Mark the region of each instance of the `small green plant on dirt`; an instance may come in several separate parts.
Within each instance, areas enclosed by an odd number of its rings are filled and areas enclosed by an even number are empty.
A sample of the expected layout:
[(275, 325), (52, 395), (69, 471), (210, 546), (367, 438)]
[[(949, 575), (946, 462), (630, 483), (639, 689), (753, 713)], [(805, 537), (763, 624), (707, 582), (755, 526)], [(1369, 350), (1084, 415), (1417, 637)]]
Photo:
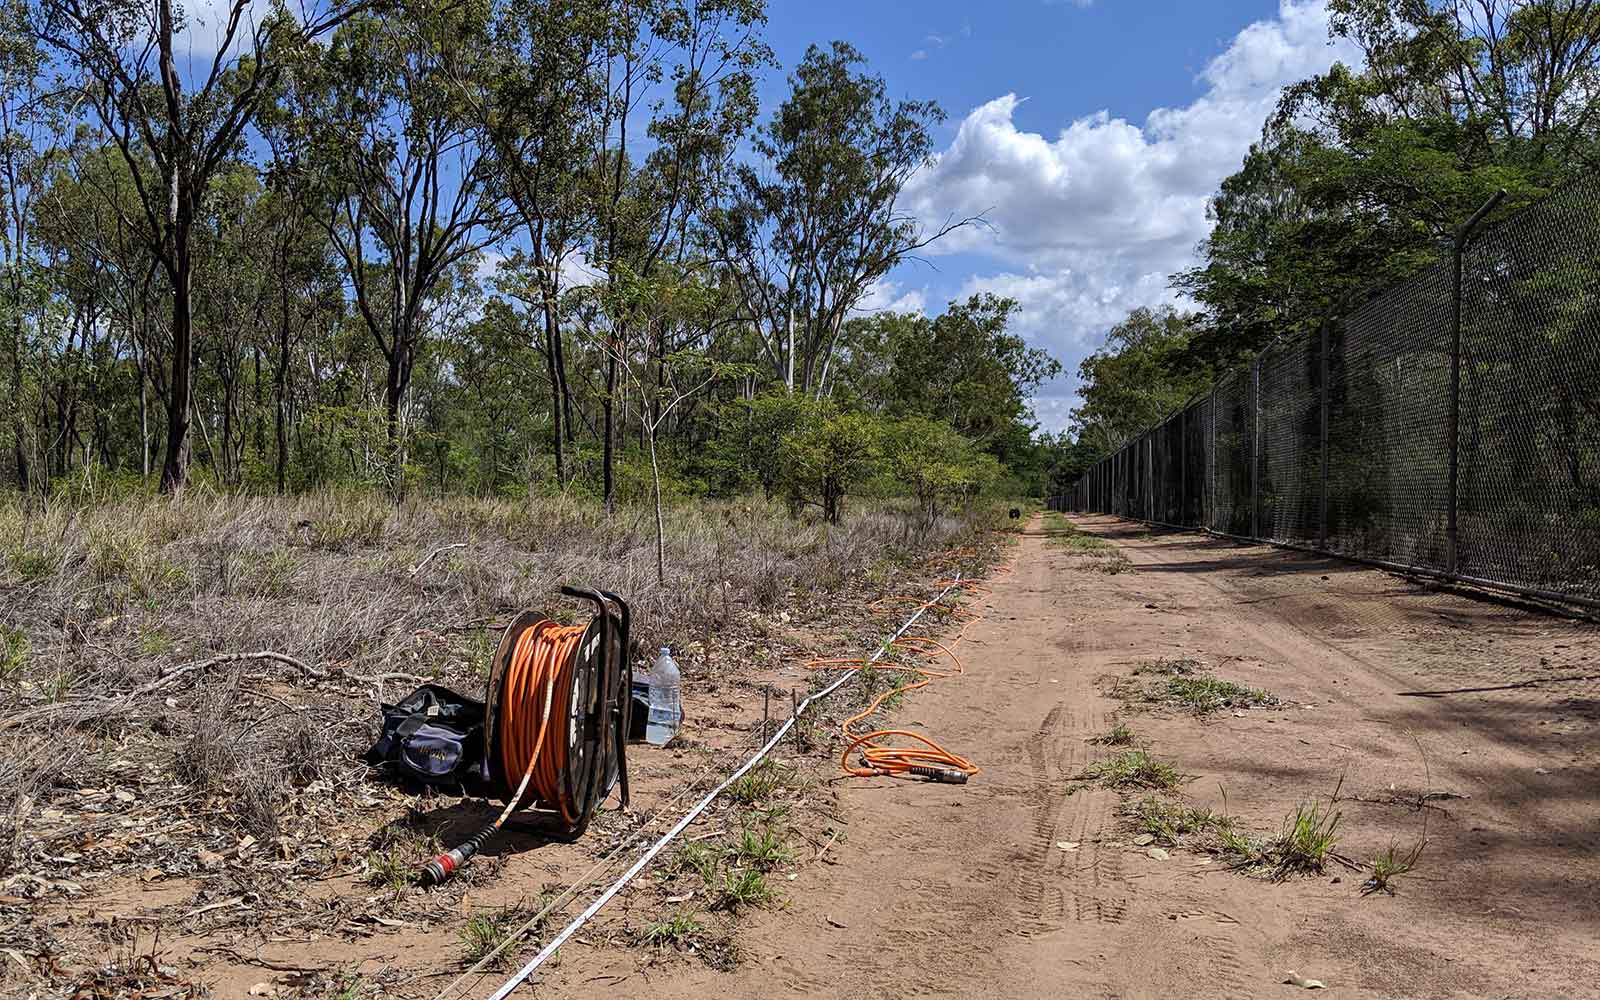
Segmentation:
[(793, 859), (793, 851), (785, 839), (769, 828), (758, 833), (748, 829), (744, 830), (739, 839), (728, 850), (728, 855), (737, 862), (764, 872), (769, 871)]
[(764, 872), (754, 868), (728, 870), (724, 875), (723, 883), (718, 902), (724, 908), (735, 911), (743, 907), (760, 907), (769, 904), (775, 897)]
[(1291, 816), (1286, 818), (1278, 836), (1264, 846), (1264, 859), (1275, 879), (1281, 880), (1303, 874), (1322, 874), (1338, 844), (1337, 831), (1342, 816), (1330, 803), (1319, 802), (1302, 803)]
[(746, 807), (762, 802), (772, 796), (783, 784), (783, 777), (777, 765), (768, 760), (759, 764), (736, 781), (729, 788), (729, 795), (736, 802)]
[(1136, 741), (1136, 733), (1124, 722), (1119, 721), (1107, 733), (1090, 738), (1088, 742), (1095, 745), (1116, 746), (1132, 746)]
[(470, 917), (459, 933), (463, 948), (463, 956), (467, 964), (475, 963), (489, 954), (505, 940), (506, 929), (501, 918), (493, 915), (480, 914)]
[(1394, 880), (1413, 871), (1426, 845), (1426, 839), (1422, 838), (1409, 850), (1402, 848), (1397, 841), (1392, 840), (1388, 848), (1374, 856), (1370, 864), (1371, 873), (1360, 889), (1364, 896), (1378, 892), (1394, 895)]
[(1202, 835), (1218, 834), (1232, 826), (1232, 820), (1207, 808), (1197, 808), (1152, 796), (1146, 796), (1137, 803), (1133, 810), (1134, 823), (1138, 830), (1151, 836), (1161, 845), (1174, 847), (1181, 846), (1186, 838)]
[(1242, 708), (1275, 705), (1279, 703), (1275, 696), (1263, 690), (1247, 688), (1230, 681), (1206, 677), (1171, 677), (1163, 683), (1152, 688), (1149, 694), (1155, 700), (1179, 705), (1189, 708), (1196, 714), (1203, 715), (1225, 708)]
[(1136, 675), (1153, 674), (1167, 676), (1189, 676), (1201, 673), (1206, 669), (1206, 664), (1195, 658), (1159, 658), (1139, 664), (1133, 671)]
[(1074, 532), (1057, 537), (1052, 539), (1052, 543), (1071, 552), (1082, 554), (1100, 555), (1115, 552), (1116, 546), (1111, 542), (1097, 536)]
[(645, 931), (645, 938), (648, 943), (659, 948), (671, 948), (681, 950), (693, 947), (706, 931), (704, 925), (690, 913), (680, 912), (663, 921), (651, 924)]
[(1072, 780), (1118, 789), (1130, 788), (1171, 789), (1180, 785), (1184, 779), (1174, 766), (1153, 756), (1146, 749), (1136, 748), (1124, 750), (1110, 757), (1091, 764), (1074, 776)]
[(26, 634), (19, 628), (0, 627), (0, 681), (12, 679), (20, 674), (29, 654), (30, 646)]
[(327, 1000), (358, 1000), (363, 989), (364, 981), (359, 975), (340, 974), (327, 994)]
[(414, 884), (417, 872), (430, 859), (437, 856), (443, 849), (437, 835), (423, 835), (415, 831), (400, 831), (386, 834), (383, 842), (367, 854), (365, 861), (366, 872), (365, 881), (369, 884), (398, 892)]
[(676, 855), (672, 868), (675, 873), (693, 873), (698, 875), (709, 888), (716, 884), (718, 861), (718, 852), (709, 845), (701, 843), (692, 843), (683, 847)]

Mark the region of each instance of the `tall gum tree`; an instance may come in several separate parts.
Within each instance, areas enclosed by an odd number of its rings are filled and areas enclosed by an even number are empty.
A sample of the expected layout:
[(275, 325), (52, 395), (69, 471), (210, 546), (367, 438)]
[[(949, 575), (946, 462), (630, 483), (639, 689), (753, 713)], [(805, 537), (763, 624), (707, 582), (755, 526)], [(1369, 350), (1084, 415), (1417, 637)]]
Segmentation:
[(169, 390), (166, 397), (167, 431), (160, 483), (165, 492), (181, 491), (189, 477), (193, 397), (195, 228), (210, 184), (272, 94), (286, 61), (348, 17), (355, 7), (335, 2), (325, 6), (303, 5), (293, 12), (280, 1), (258, 15), (250, 0), (226, 0), (220, 5), (210, 58), (196, 58), (188, 31), (196, 26), (173, 0), (38, 0), (32, 23), (44, 47), (68, 74), (94, 118), (114, 142), (132, 172), (144, 218), (142, 236), (164, 272), (171, 295)]

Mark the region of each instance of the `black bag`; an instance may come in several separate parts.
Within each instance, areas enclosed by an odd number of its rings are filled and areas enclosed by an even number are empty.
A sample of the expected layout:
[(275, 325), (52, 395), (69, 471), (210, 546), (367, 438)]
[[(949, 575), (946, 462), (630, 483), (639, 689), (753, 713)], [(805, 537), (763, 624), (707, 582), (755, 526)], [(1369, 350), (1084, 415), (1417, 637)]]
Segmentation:
[(483, 755), (485, 707), (483, 702), (462, 696), (444, 687), (429, 684), (420, 687), (394, 705), (383, 705), (383, 727), (381, 736), (366, 753), (365, 760), (375, 766), (389, 763), (402, 776), (428, 784), (441, 785), (457, 784), (478, 776)]

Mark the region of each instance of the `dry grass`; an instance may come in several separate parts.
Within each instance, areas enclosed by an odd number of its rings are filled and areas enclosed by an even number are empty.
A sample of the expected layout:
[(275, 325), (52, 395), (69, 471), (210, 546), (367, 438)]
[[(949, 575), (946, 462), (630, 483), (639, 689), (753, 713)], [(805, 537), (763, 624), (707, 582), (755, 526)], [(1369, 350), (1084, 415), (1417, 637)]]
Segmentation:
[[(724, 664), (801, 652), (788, 632), (801, 627), (856, 651), (867, 599), (984, 565), (997, 542), (990, 517), (943, 518), (928, 526), (909, 509), (856, 510), (839, 526), (793, 520), (781, 507), (758, 502), (689, 504), (667, 511), (667, 580), (656, 580), (652, 519), (642, 507), (608, 517), (593, 503), (563, 497), (519, 502), (460, 499), (394, 505), (380, 497), (331, 495), (284, 499), (218, 497), (197, 488), (183, 499), (131, 498), (36, 508), (0, 501), (0, 874), (56, 876), (50, 859), (93, 837), (72, 873), (77, 881), (161, 869), (170, 877), (232, 878), (217, 857), (250, 872), (248, 890), (270, 900), (295, 891), (287, 875), (353, 870), (397, 893), (405, 889), (426, 844), (360, 842), (410, 797), (372, 782), (356, 758), (370, 742), (380, 700), (392, 701), (426, 678), (474, 693), (503, 623), (524, 607), (570, 618), (583, 612), (555, 592), (567, 582), (625, 594), (633, 607), (637, 656), (667, 643), (680, 650), (687, 685), (724, 681), (702, 650), (718, 649)], [(786, 849), (753, 835), (746, 866), (716, 887), (732, 906), (763, 905), (764, 873)], [(224, 654), (271, 650), (292, 660), (224, 660)], [(63, 968), (94, 958), (85, 951), (62, 955)], [(745, 792), (762, 800), (759, 778)]]

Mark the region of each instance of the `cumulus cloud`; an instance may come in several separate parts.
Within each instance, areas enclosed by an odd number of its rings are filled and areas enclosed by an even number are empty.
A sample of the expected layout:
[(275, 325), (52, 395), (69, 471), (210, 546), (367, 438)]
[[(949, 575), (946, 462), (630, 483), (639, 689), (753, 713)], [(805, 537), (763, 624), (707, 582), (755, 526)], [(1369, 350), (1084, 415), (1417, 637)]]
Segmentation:
[[(1282, 0), (1277, 16), (1245, 27), (1198, 75), (1199, 96), (1187, 105), (1159, 108), (1137, 123), (1104, 110), (1069, 121), (1053, 138), (1016, 127), (1015, 114), (1025, 98), (1006, 93), (974, 109), (962, 121), (950, 146), (908, 186), (906, 196), (916, 212), (930, 223), (983, 212), (990, 227), (966, 227), (931, 249), (935, 253), (965, 252), (988, 260), (991, 270), (969, 276), (963, 292), (987, 290), (1016, 297), (1024, 306), (1019, 328), (1071, 368), (1102, 341), (1105, 330), (1132, 307), (1177, 301), (1167, 286), (1168, 275), (1191, 264), (1196, 246), (1207, 234), (1206, 204), (1222, 179), (1237, 169), (1285, 85), (1324, 71), (1335, 61), (1357, 62), (1356, 51), (1329, 43), (1327, 11), (1319, 1)], [(1039, 409), (1046, 426), (1064, 425), (1068, 404)], [(1070, 400), (1072, 385), (1065, 381), (1048, 389), (1054, 396)]]
[(887, 279), (879, 279), (870, 286), (860, 302), (854, 308), (855, 313), (865, 315), (886, 311), (922, 314), (926, 312), (927, 288), (914, 288), (902, 290), (902, 283)]

